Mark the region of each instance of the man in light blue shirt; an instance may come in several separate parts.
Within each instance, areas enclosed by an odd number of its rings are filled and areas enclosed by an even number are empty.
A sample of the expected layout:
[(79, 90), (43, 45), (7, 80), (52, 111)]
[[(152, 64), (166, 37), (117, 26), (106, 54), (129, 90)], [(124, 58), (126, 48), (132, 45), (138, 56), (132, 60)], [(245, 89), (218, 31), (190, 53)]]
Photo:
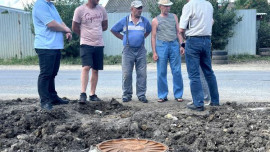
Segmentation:
[(51, 0), (37, 0), (33, 8), (32, 13), (33, 22), (35, 30), (35, 39), (34, 46), (39, 58), (40, 73), (38, 79), (38, 92), (40, 96), (41, 108), (47, 110), (51, 110), (54, 105), (62, 104), (66, 104), (69, 102), (59, 98), (55, 89), (55, 77), (59, 70), (60, 64), (61, 54), (60, 50), (64, 48), (64, 38), (63, 33), (65, 34), (67, 39), (70, 40), (72, 39), (71, 31), (65, 24), (62, 20), (59, 14)]
[[(132, 74), (135, 63), (137, 77), (136, 88), (136, 93), (139, 100), (144, 103), (148, 102), (145, 95), (146, 91), (146, 81), (147, 77), (146, 72), (146, 54), (147, 52), (144, 46), (145, 38), (150, 34), (151, 30), (151, 26), (149, 22), (146, 18), (141, 16), (143, 5), (141, 1), (136, 0), (131, 3), (131, 15), (127, 16), (122, 19), (112, 27), (111, 31), (115, 36), (123, 41), (124, 48), (122, 56), (122, 85), (123, 93), (122, 98), (123, 102), (127, 102), (131, 101), (133, 92), (132, 85)], [(119, 33), (123, 31), (123, 34)]]

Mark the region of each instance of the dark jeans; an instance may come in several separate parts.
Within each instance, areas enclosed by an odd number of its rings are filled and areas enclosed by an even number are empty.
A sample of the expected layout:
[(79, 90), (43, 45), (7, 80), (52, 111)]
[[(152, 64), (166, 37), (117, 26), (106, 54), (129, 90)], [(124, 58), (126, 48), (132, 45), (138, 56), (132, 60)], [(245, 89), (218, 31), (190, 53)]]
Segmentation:
[(199, 67), (201, 67), (209, 88), (211, 99), (211, 103), (215, 104), (219, 104), (219, 96), (217, 83), (215, 75), (212, 69), (211, 60), (211, 39), (208, 35), (204, 37), (191, 37), (187, 38), (186, 43), (186, 48), (185, 52), (186, 62), (188, 74), (190, 81), (190, 87), (194, 105), (198, 107), (204, 106), (204, 99), (202, 85), (200, 78), (200, 71)]
[(57, 96), (57, 93), (55, 89), (55, 77), (57, 74), (59, 70), (60, 65), (61, 53), (59, 49), (35, 49), (37, 54), (38, 54), (39, 59), (40, 73), (38, 79), (38, 91), (41, 101), (42, 102), (46, 102), (52, 99), (56, 96)]

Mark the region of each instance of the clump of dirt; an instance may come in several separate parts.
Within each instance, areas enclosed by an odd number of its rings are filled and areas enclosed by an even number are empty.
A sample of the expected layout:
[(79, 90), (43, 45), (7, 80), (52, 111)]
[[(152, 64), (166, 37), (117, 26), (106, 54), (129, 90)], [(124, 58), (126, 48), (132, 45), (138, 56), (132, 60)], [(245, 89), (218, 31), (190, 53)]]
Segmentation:
[[(178, 103), (170, 101), (162, 104), (151, 102), (147, 104), (143, 104), (136, 101), (123, 105), (114, 99), (98, 102), (89, 102), (83, 105), (78, 104), (76, 100), (72, 101), (67, 105), (55, 106), (53, 110), (48, 112), (41, 110), (37, 99), (19, 99), (15, 100), (0, 100), (0, 151), (89, 151), (90, 147), (106, 140), (124, 138), (141, 138), (153, 140), (166, 144), (175, 152), (183, 151), (187, 152), (198, 151), (245, 151), (270, 152), (270, 103), (248, 103), (242, 104), (230, 103), (226, 103), (219, 107), (206, 107), (205, 112), (196, 112), (186, 109), (185, 103)], [(164, 117), (169, 113), (175, 118)]]

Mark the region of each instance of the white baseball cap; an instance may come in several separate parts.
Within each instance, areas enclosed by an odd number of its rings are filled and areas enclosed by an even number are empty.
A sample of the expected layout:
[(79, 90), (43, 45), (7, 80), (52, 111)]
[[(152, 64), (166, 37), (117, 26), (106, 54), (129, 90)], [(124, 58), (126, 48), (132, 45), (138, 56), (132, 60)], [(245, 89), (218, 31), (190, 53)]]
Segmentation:
[(136, 0), (131, 3), (131, 7), (135, 7), (136, 8), (144, 6), (143, 5), (141, 1), (137, 0)]

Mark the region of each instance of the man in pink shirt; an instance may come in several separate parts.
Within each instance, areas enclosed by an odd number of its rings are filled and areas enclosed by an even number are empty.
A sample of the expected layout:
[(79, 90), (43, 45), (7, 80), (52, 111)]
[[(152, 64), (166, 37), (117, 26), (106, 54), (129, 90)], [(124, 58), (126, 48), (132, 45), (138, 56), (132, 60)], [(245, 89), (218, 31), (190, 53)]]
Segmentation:
[(73, 18), (72, 29), (76, 34), (80, 36), (80, 55), (82, 63), (81, 82), (81, 92), (80, 99), (79, 103), (85, 103), (87, 99), (86, 90), (89, 78), (89, 72), (92, 67), (92, 74), (90, 80), (90, 84), (91, 86), (89, 98), (92, 101), (100, 101), (100, 100), (95, 93), (98, 80), (98, 70), (103, 70), (103, 52), (104, 44), (102, 36), (102, 32), (107, 30), (108, 26), (108, 20), (106, 10), (102, 6), (98, 5), (99, 0), (88, 0), (88, 3), (84, 4), (80, 6), (75, 10)]

